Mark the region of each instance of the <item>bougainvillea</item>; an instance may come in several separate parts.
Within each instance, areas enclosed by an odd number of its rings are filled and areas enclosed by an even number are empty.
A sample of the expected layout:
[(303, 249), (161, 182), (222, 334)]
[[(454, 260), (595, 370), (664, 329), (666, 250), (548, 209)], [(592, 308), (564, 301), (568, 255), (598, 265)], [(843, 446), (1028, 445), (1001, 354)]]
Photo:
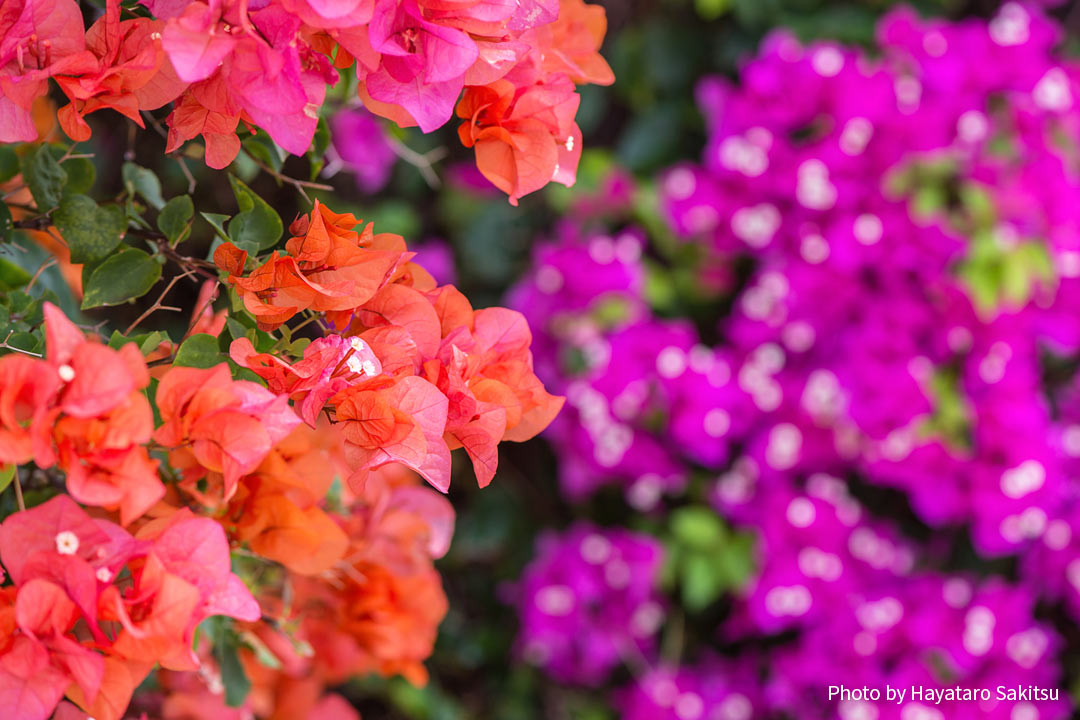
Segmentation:
[(418, 126), (425, 134), (447, 124), (456, 112), (463, 120), (461, 140), (476, 151), (479, 169), (516, 204), (518, 198), (553, 181), (574, 184), (582, 137), (573, 119), (579, 102), (574, 83), (610, 84), (615, 78), (598, 51), (606, 30), (604, 9), (578, 0), (475, 1), (417, 0), (361, 0), (332, 3), (286, 0), (263, 4), (148, 1), (128, 7), (110, 0), (103, 15), (85, 30), (77, 1), (6, 0), (1, 6), (0, 142), (32, 142), (40, 137), (32, 115), (34, 103), (45, 96), (52, 78), (69, 101), (58, 112), (59, 125), (72, 141), (87, 141), (93, 134), (85, 116), (109, 108), (144, 127), (144, 114), (170, 105), (166, 152), (178, 151), (188, 141), (202, 136), (206, 164), (218, 169), (228, 166), (240, 152), (242, 128), (260, 128), (285, 152), (304, 156), (315, 140), (328, 87), (343, 82), (342, 73), (356, 80), (365, 107), (403, 127)]
[[(703, 164), (672, 167), (658, 181), (660, 217), (620, 199), (559, 228), (556, 239), (534, 249), (532, 269), (510, 296), (536, 330), (537, 373), (567, 398), (567, 409), (547, 431), (559, 454), (560, 483), (568, 499), (581, 502), (615, 485), (634, 511), (632, 523), (662, 536), (667, 557), (661, 585), (713, 632), (682, 659), (654, 651), (622, 658), (635, 678), (614, 700), (624, 717), (1062, 718), (1075, 711), (1062, 681), (1071, 656), (1063, 650), (1080, 606), (1076, 514), (1076, 277), (1080, 67), (1057, 49), (1061, 30), (1036, 7), (1009, 2), (990, 21), (925, 21), (909, 10), (893, 11), (879, 25), (873, 54), (830, 43), (803, 44), (787, 32), (771, 34), (737, 80), (706, 79), (697, 88), (709, 137)], [(991, 688), (993, 702), (869, 702), (830, 698), (826, 688), (841, 683), (851, 687)], [(550, 631), (551, 617), (523, 611), (522, 643)], [(998, 686), (1048, 688), (1053, 698), (997, 697)], [(559, 679), (590, 684), (588, 671), (569, 675), (539, 654), (532, 660)], [(543, 548), (522, 581), (529, 584), (547, 563)], [(573, 637), (609, 631), (602, 615)], [(683, 618), (674, 608), (665, 635), (680, 636)], [(655, 240), (631, 224), (610, 224), (611, 217), (641, 220)]]
[[(564, 400), (546, 392), (532, 369), (529, 330), (521, 314), (502, 308), (475, 310), (453, 285), (437, 285), (397, 235), (377, 233), (350, 214), (337, 214), (319, 202), (293, 222), (281, 250), (282, 223), (275, 211), (238, 180), (231, 180), (241, 211), (220, 228), (210, 262), (182, 254), (194, 213), (189, 195), (158, 204), (157, 231), (142, 216), (149, 208), (134, 199), (152, 193), (142, 176), (112, 236), (63, 212), (33, 214), (50, 192), (67, 197), (67, 157), (28, 147), (25, 180), (31, 199), (16, 227), (58, 232), (82, 268), (82, 309), (121, 303), (149, 271), (147, 290), (160, 279), (163, 263), (180, 271), (130, 327), (107, 338), (59, 310), (58, 297), (4, 258), (4, 276), (25, 286), (2, 296), (6, 334), (0, 359), (0, 476), (9, 513), (0, 522), (0, 716), (21, 720), (69, 717), (115, 720), (124, 717), (137, 687), (137, 707), (159, 710), (162, 717), (356, 718), (355, 710), (329, 689), (359, 675), (400, 675), (419, 684), (448, 604), (433, 561), (446, 553), (455, 524), (454, 507), (420, 478), (444, 493), (450, 485), (451, 449), (464, 448), (482, 486), (495, 477), (500, 443), (533, 437), (552, 421)], [(183, 336), (135, 330), (158, 311), (175, 285), (193, 275), (203, 282)], [(119, 241), (127, 231), (147, 242), (152, 253)], [(228, 288), (231, 306), (213, 310), (222, 287)]]

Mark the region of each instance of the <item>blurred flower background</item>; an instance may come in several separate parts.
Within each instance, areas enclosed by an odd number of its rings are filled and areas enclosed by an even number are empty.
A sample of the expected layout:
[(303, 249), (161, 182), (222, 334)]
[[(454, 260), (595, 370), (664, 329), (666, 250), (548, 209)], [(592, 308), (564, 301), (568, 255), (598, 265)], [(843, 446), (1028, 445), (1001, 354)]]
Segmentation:
[[(577, 186), (525, 198), (515, 213), (467, 166), (442, 158), (436, 170), (444, 183), (428, 213), (405, 212), (409, 197), (427, 197), (425, 160), (401, 155), (373, 207), (433, 237), (424, 252), (441, 252), (471, 296), (503, 301), (526, 314), (534, 333), (537, 373), (568, 405), (542, 440), (512, 450), (487, 491), (451, 490), (461, 515), (458, 535), (442, 567), (450, 603), (425, 689), (392, 682), (384, 698), (397, 717), (422, 719), (747, 720), (754, 718), (924, 719), (985, 717), (1032, 720), (1070, 717), (1080, 680), (1080, 376), (1080, 64), (1072, 58), (1080, 16), (1071, 8), (1031, 4), (754, 2), (698, 0), (691, 2), (609, 2), (608, 56), (619, 80), (610, 88), (585, 87), (580, 117), (586, 148)], [(876, 703), (828, 698), (829, 684), (853, 686), (1060, 688), (1057, 701), (1016, 697), (980, 703)], [(360, 150), (365, 158), (391, 157), (381, 145)]]
[[(604, 53), (618, 78), (612, 86), (584, 86), (578, 118), (585, 148), (574, 189), (552, 185), (512, 205), (483, 177), (452, 126), (431, 134), (398, 129), (357, 105), (355, 82), (341, 82), (327, 97), (332, 114), (311, 155), (308, 194), (407, 238), (439, 283), (455, 283), (477, 308), (502, 303), (523, 312), (533, 330), (536, 373), (567, 405), (542, 438), (503, 449), (495, 482), (480, 492), (459, 457), (451, 494), (459, 529), (439, 568), (449, 602), (424, 686), (373, 678), (342, 689), (366, 717), (398, 720), (741, 720), (771, 718), (1052, 720), (1074, 715), (1080, 684), (1080, 124), (1080, 5), (1044, 2), (829, 0), (600, 0), (609, 18)], [(92, 151), (154, 167), (169, 190), (182, 193), (193, 180), (196, 207), (230, 195), (224, 176), (163, 157), (164, 137), (134, 146), (122, 130), (95, 124)], [(308, 177), (308, 160), (284, 156), (263, 132), (246, 138), (232, 169), (288, 220), (298, 209), (297, 177)], [(929, 704), (829, 700), (828, 685), (1059, 688), (1058, 699)], [(105, 187), (123, 183), (118, 166), (97, 168)], [(62, 265), (42, 273), (43, 284), (62, 284)]]
[[(485, 198), (482, 184), (451, 166), (433, 221), (452, 247), (460, 280), (524, 312), (534, 331), (537, 372), (568, 404), (542, 441), (516, 449), (490, 490), (455, 499), (464, 517), (443, 571), (451, 601), (425, 690), (392, 685), (388, 698), (402, 717), (747, 720), (751, 718), (1063, 718), (1072, 715), (1078, 676), (1080, 589), (1080, 393), (1080, 65), (1070, 56), (1080, 18), (1071, 8), (1021, 5), (698, 2), (610, 3), (607, 52), (619, 80), (610, 88), (585, 88), (581, 115), (586, 148), (578, 187), (523, 200), (524, 218)], [(991, 702), (836, 702), (828, 685), (970, 687), (996, 690)], [(998, 685), (1059, 688), (1058, 700), (995, 697)]]

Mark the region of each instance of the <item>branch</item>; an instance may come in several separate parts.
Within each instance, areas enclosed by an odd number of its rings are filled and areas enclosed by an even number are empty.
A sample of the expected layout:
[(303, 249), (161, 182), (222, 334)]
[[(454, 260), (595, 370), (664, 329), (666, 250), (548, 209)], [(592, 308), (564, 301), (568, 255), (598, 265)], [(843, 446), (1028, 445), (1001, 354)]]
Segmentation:
[(294, 186), (308, 204), (311, 204), (311, 200), (303, 188), (328, 191), (334, 190), (332, 186), (325, 184), (301, 180), (283, 174), (275, 170), (250, 153), (246, 153), (250, 157), (258, 167), (271, 175), (277, 180)]
[(150, 315), (159, 310), (180, 311), (183, 309), (162, 304), (165, 297), (171, 290), (181, 279), (191, 277), (195, 271), (194, 267), (186, 270), (181, 274), (173, 277), (159, 296), (151, 306), (145, 311), (133, 322), (128, 327), (123, 334), (127, 335), (144, 320)]
[(26, 287), (24, 292), (29, 292), (44, 271), (58, 262), (57, 258), (54, 256), (40, 266)]
[(441, 181), (434, 170), (434, 164), (444, 158), (448, 153), (446, 148), (440, 146), (422, 154), (410, 148), (392, 135), (387, 135), (386, 138), (391, 148), (399, 158), (416, 167), (431, 189), (438, 189), (441, 185)]
[(8, 349), (15, 352), (38, 358), (44, 357), (41, 354), (27, 351), (17, 347), (9, 345), (8, 341), (14, 332), (13, 328), (8, 334), (0, 345), (0, 349)]
[(17, 504), (20, 512), (25, 511), (26, 509), (22, 491), (22, 487), (18, 467), (15, 468), (14, 481)]

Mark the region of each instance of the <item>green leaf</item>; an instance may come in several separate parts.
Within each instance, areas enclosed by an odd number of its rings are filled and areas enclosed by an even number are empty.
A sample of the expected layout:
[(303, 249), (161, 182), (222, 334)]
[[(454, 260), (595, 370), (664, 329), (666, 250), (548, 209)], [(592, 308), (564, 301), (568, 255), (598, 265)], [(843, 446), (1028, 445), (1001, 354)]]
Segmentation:
[(161, 210), (165, 204), (159, 179), (151, 170), (144, 168), (133, 163), (127, 162), (122, 166), (122, 176), (126, 190), (131, 195), (136, 193), (141, 196), (156, 210)]
[(733, 0), (695, 0), (695, 8), (700, 17), (706, 20), (714, 20), (720, 17), (730, 9)]
[(217, 338), (204, 332), (192, 335), (181, 344), (174, 361), (174, 365), (187, 367), (206, 368), (213, 367), (222, 361)]
[(743, 588), (748, 581), (754, 570), (753, 552), (754, 546), (754, 539), (750, 534), (739, 533), (734, 535), (717, 558), (718, 567), (725, 588)]
[(139, 348), (144, 356), (155, 350), (164, 342), (169, 340), (167, 334), (159, 331), (154, 331), (140, 338), (135, 338), (139, 343)]
[(159, 331), (155, 331), (130, 336), (122, 334), (115, 329), (107, 344), (110, 348), (117, 349), (126, 344), (135, 343), (144, 355), (158, 348), (163, 341), (168, 340), (168, 336)]
[(54, 223), (71, 250), (71, 262), (79, 264), (94, 263), (107, 257), (120, 243), (126, 231), (127, 222), (123, 209), (118, 206), (99, 206), (93, 199), (81, 194), (66, 195), (53, 215)]
[(33, 333), (32, 332), (16, 332), (7, 337), (6, 344), (12, 348), (24, 351), (24, 352), (41, 354), (44, 348), (44, 343), (40, 336)]
[(230, 175), (230, 181), (240, 211), (228, 224), (228, 237), (236, 245), (252, 254), (272, 247), (278, 243), (283, 232), (283, 224), (276, 211), (242, 182)]
[(671, 519), (671, 527), (674, 537), (681, 543), (696, 550), (709, 551), (718, 550), (725, 540), (726, 532), (722, 521), (714, 511), (708, 508), (699, 506), (681, 507), (673, 513)]
[(93, 185), (96, 178), (96, 168), (90, 159), (82, 157), (66, 159), (62, 165), (63, 169), (67, 176), (67, 181), (63, 188), (62, 196), (70, 194), (85, 194), (89, 192)]
[(239, 707), (243, 704), (251, 688), (251, 684), (245, 673), (237, 655), (237, 650), (240, 645), (240, 640), (231, 622), (223, 616), (211, 616), (198, 625), (195, 641), (197, 645), (200, 637), (204, 632), (210, 640), (224, 687), (226, 704), (231, 707)]
[(19, 160), (12, 145), (3, 143), (0, 147), (0, 183), (4, 183), (15, 177), (19, 171)]
[(0, 292), (6, 293), (26, 285), (30, 281), (32, 276), (25, 270), (21, 267), (5, 259), (0, 258)]
[(318, 121), (312, 145), (308, 152), (317, 157), (322, 157), (329, 148), (330, 138), (329, 128), (325, 118), (320, 117)]
[(218, 236), (224, 240), (228, 240), (229, 238), (225, 230), (225, 222), (229, 220), (230, 216), (225, 214), (215, 213), (200, 212), (200, 214), (213, 228)]
[(0, 467), (0, 494), (10, 485), (14, 478), (17, 468), (14, 464)]
[(242, 143), (245, 151), (255, 158), (279, 173), (282, 168), (284, 159), (287, 155), (269, 136), (264, 130), (260, 130), (254, 135), (250, 135), (244, 139)]
[(683, 604), (691, 611), (699, 611), (711, 605), (723, 592), (723, 579), (712, 556), (701, 554), (694, 554), (686, 557), (683, 563), (681, 578)]
[(25, 158), (23, 166), (23, 176), (40, 212), (45, 212), (54, 208), (59, 204), (62, 190), (67, 181), (67, 174), (58, 162), (49, 146), (43, 144), (32, 154)]
[(180, 242), (187, 233), (194, 213), (193, 201), (189, 195), (183, 195), (170, 199), (162, 208), (157, 220), (157, 225), (160, 230), (174, 246)]
[(225, 704), (230, 707), (239, 707), (243, 705), (251, 689), (251, 684), (238, 658), (236, 645), (232, 643), (217, 645), (217, 652), (221, 676), (225, 691)]
[(136, 248), (127, 248), (107, 259), (95, 268), (90, 275), (81, 307), (87, 309), (101, 306), (116, 305), (144, 295), (161, 277), (161, 265), (154, 258), (144, 251)]

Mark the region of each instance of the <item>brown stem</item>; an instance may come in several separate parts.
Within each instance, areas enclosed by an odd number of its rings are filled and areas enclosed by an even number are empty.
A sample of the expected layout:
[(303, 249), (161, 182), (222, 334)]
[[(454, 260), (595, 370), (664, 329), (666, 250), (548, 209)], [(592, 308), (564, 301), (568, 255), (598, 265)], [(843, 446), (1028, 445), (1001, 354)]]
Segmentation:
[(15, 468), (14, 481), (17, 504), (20, 512), (25, 511), (26, 509), (22, 491), (22, 487), (19, 475), (19, 471), (17, 467)]
[(181, 274), (173, 277), (159, 296), (151, 306), (145, 311), (133, 322), (128, 327), (123, 334), (128, 336), (132, 331), (137, 326), (150, 315), (159, 310), (181, 311), (181, 308), (166, 306), (162, 304), (165, 297), (177, 283), (182, 279), (190, 277), (194, 274), (194, 269), (190, 268)]
[(303, 188), (328, 191), (333, 190), (332, 186), (325, 184), (306, 181), (284, 175), (265, 164), (264, 162), (249, 153), (248, 154), (257, 166), (278, 180), (294, 186), (307, 203), (311, 204), (311, 200)]

